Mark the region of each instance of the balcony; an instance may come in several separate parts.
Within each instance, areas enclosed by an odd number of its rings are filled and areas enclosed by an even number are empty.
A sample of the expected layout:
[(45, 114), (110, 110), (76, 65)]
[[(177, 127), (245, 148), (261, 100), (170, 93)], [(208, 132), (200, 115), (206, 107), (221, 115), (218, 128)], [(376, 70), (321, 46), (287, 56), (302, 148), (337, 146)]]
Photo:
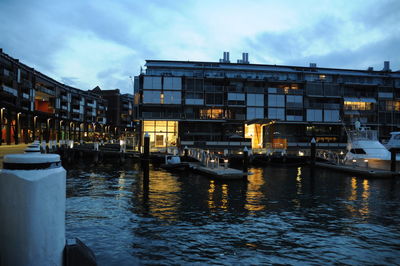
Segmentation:
[(3, 86), (0, 86), (1, 91), (2, 91), (17, 97), (18, 95), (18, 91), (15, 89), (5, 85), (1, 85)]
[(46, 94), (54, 96), (55, 95), (55, 91), (51, 89), (44, 87), (45, 86), (36, 85), (36, 89), (41, 92), (46, 93)]

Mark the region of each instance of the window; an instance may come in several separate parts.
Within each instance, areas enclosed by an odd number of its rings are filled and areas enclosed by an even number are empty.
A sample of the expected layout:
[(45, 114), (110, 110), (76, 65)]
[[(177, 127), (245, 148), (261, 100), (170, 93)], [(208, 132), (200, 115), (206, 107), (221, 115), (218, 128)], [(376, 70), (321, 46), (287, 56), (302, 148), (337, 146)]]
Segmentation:
[(228, 93), (228, 101), (245, 101), (245, 94), (241, 93)]
[(247, 94), (247, 105), (250, 106), (264, 106), (264, 95), (262, 94)]
[(277, 88), (273, 88), (272, 87), (268, 88), (268, 93), (277, 93)]
[(287, 106), (291, 106), (302, 107), (303, 103), (303, 97), (301, 96), (291, 95), (287, 95), (286, 98)]
[(157, 77), (145, 76), (144, 79), (143, 89), (146, 90), (161, 90), (161, 77)]
[(258, 118), (264, 118), (264, 108), (249, 107), (248, 109), (247, 107), (247, 120), (250, 120)]
[(268, 118), (271, 119), (275, 119), (284, 120), (285, 118), (285, 112), (284, 108), (268, 108)]
[(268, 106), (275, 107), (285, 107), (285, 96), (283, 95), (268, 95)]
[(161, 91), (143, 91), (143, 103), (161, 103)]
[(340, 110), (324, 110), (324, 121), (327, 122), (338, 122), (340, 120), (339, 111)]
[(181, 90), (181, 78), (177, 77), (164, 77), (164, 82), (163, 86), (164, 90)]
[(181, 104), (181, 92), (173, 91), (164, 91), (164, 104)]
[(322, 121), (322, 110), (318, 109), (307, 109), (307, 121), (316, 121), (314, 122)]

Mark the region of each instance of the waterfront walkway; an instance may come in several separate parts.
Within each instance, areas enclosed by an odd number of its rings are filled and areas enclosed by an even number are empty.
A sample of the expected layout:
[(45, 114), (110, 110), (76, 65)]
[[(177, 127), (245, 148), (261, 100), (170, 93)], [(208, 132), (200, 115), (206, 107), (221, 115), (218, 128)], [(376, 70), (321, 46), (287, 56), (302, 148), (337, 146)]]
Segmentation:
[(10, 154), (23, 153), (26, 148), (29, 144), (8, 145), (6, 145), (2, 144), (0, 147), (0, 169), (4, 168), (3, 167), (2, 163), (3, 161), (4, 155)]

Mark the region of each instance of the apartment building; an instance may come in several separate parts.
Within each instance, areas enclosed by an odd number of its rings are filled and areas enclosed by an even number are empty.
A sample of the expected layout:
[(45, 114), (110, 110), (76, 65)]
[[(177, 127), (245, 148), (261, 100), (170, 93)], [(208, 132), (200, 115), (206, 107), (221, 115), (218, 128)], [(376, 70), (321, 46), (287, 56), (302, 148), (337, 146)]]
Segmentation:
[(344, 128), (354, 125), (354, 121), (360, 121), (363, 125), (379, 130), (380, 139), (388, 138), (391, 131), (399, 130), (400, 120), (400, 71), (390, 71), (389, 62), (384, 62), (383, 70), (375, 70), (370, 67), (365, 70), (322, 68), (313, 63), (306, 67), (273, 65), (250, 64), (246, 53), (235, 63), (230, 62), (229, 53), (225, 52), (224, 57), (217, 62), (204, 62), (153, 60), (147, 60), (145, 72), (135, 78), (135, 98), (136, 118), (140, 123), (140, 133), (142, 137), (145, 132), (150, 134), (152, 146), (157, 148), (180, 145), (213, 148), (230, 148), (243, 146), (251, 140), (251, 147), (255, 149), (268, 147), (272, 145), (282, 145), (288, 148), (306, 146), (313, 136), (320, 143), (329, 147), (343, 147), (347, 138)]
[[(91, 140), (97, 137), (117, 138), (120, 128), (114, 129), (118, 126), (107, 122), (108, 110), (108, 102), (103, 96), (89, 91), (84, 91), (61, 83), (41, 73), (6, 54), (0, 48), (0, 143), (7, 144), (25, 142), (27, 143), (35, 139), (58, 139)], [(132, 100), (133, 95), (125, 97)], [(121, 127), (125, 130), (123, 123)]]
[(134, 98), (132, 94), (121, 94), (120, 89), (110, 90), (101, 90), (98, 86), (89, 92), (99, 95), (104, 99), (108, 101), (108, 111), (106, 116), (109, 126), (114, 128), (114, 133), (117, 135), (123, 134), (128, 135), (133, 135), (134, 133), (135, 125), (133, 121), (133, 114)]

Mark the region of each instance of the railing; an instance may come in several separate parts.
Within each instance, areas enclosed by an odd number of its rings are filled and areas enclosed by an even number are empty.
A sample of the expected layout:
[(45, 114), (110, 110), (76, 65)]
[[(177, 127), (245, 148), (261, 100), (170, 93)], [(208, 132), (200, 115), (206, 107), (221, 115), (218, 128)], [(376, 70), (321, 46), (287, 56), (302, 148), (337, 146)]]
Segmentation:
[(0, 88), (2, 88), (3, 91), (11, 94), (15, 96), (18, 96), (18, 91), (12, 88), (5, 85), (2, 85)]

